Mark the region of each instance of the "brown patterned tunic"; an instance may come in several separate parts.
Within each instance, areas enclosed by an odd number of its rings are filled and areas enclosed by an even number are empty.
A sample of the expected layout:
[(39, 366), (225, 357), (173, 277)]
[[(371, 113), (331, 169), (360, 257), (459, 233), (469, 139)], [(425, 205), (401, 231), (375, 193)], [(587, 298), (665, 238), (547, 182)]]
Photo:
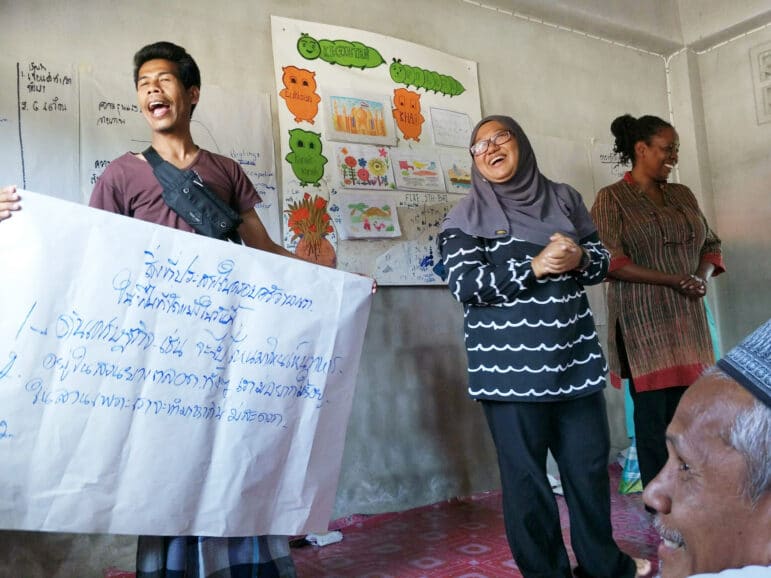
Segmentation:
[[(689, 298), (666, 286), (609, 279), (607, 294), (608, 308), (608, 354), (612, 384), (619, 386), (621, 377), (632, 377), (636, 391), (650, 391), (669, 387), (690, 385), (715, 360), (703, 300)], [(694, 273), (702, 261), (708, 261), (715, 265), (713, 276), (725, 271), (721, 253), (721, 241), (709, 227), (692, 192), (685, 186), (668, 182), (663, 189), (665, 207), (657, 207), (627, 173), (622, 180), (599, 191), (591, 211), (603, 244), (611, 253), (610, 273), (631, 263), (670, 274)], [(622, 375), (616, 336), (617, 329), (622, 333), (631, 375)]]

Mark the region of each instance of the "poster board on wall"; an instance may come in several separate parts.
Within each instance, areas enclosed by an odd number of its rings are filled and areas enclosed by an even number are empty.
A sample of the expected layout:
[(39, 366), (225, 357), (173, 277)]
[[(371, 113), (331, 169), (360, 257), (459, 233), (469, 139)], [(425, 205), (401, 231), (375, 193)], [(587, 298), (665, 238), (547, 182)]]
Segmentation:
[[(382, 285), (438, 285), (444, 283), (431, 269), (437, 263), (436, 235), (443, 216), (468, 190), (471, 159), (466, 150), (471, 129), (481, 117), (476, 63), (399, 39), (361, 30), (272, 16), (271, 25), (277, 93), (285, 247), (298, 252), (311, 235), (305, 219), (309, 214), (321, 242), (332, 246), (338, 268), (374, 277)], [(351, 235), (351, 218), (355, 219), (355, 229)], [(398, 220), (398, 229), (389, 226)]]

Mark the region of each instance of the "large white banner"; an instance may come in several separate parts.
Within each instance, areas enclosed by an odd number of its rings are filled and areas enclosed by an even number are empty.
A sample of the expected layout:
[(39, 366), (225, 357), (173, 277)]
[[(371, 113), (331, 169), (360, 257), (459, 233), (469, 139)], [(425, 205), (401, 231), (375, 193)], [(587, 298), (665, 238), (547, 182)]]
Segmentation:
[(135, 220), (21, 190), (23, 208), (0, 227), (0, 528), (46, 531), (225, 536), (303, 533), (326, 530), (334, 501), (346, 429), (371, 298), (370, 279)]

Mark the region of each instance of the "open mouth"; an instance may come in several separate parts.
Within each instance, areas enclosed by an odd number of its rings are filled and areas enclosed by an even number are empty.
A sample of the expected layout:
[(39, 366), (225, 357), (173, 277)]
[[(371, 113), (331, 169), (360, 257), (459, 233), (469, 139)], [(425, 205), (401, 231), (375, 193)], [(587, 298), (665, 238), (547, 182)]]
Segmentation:
[(148, 104), (148, 109), (152, 116), (157, 117), (162, 117), (169, 109), (168, 103), (161, 101), (153, 101)]
[(501, 163), (505, 160), (505, 155), (495, 155), (495, 156), (491, 158), (487, 163), (491, 166), (496, 166)]
[(662, 541), (659, 550), (665, 554), (671, 552), (682, 549), (683, 550), (687, 549), (684, 539), (681, 533), (676, 530), (665, 527), (658, 517), (654, 521), (654, 526), (659, 533)]

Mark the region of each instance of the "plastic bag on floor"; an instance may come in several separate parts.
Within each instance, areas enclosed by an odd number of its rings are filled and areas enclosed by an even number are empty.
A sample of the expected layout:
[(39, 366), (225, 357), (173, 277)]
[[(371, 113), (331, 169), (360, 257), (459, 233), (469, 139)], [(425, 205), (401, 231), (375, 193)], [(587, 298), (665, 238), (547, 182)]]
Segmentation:
[(643, 488), (638, 464), (635, 441), (632, 437), (632, 442), (629, 448), (627, 448), (626, 455), (623, 465), (618, 491), (622, 494), (628, 494), (642, 492)]
[(307, 535), (306, 538), (311, 544), (318, 546), (324, 546), (342, 541), (344, 535), (339, 531), (330, 531), (326, 533), (320, 534), (311, 533)]

